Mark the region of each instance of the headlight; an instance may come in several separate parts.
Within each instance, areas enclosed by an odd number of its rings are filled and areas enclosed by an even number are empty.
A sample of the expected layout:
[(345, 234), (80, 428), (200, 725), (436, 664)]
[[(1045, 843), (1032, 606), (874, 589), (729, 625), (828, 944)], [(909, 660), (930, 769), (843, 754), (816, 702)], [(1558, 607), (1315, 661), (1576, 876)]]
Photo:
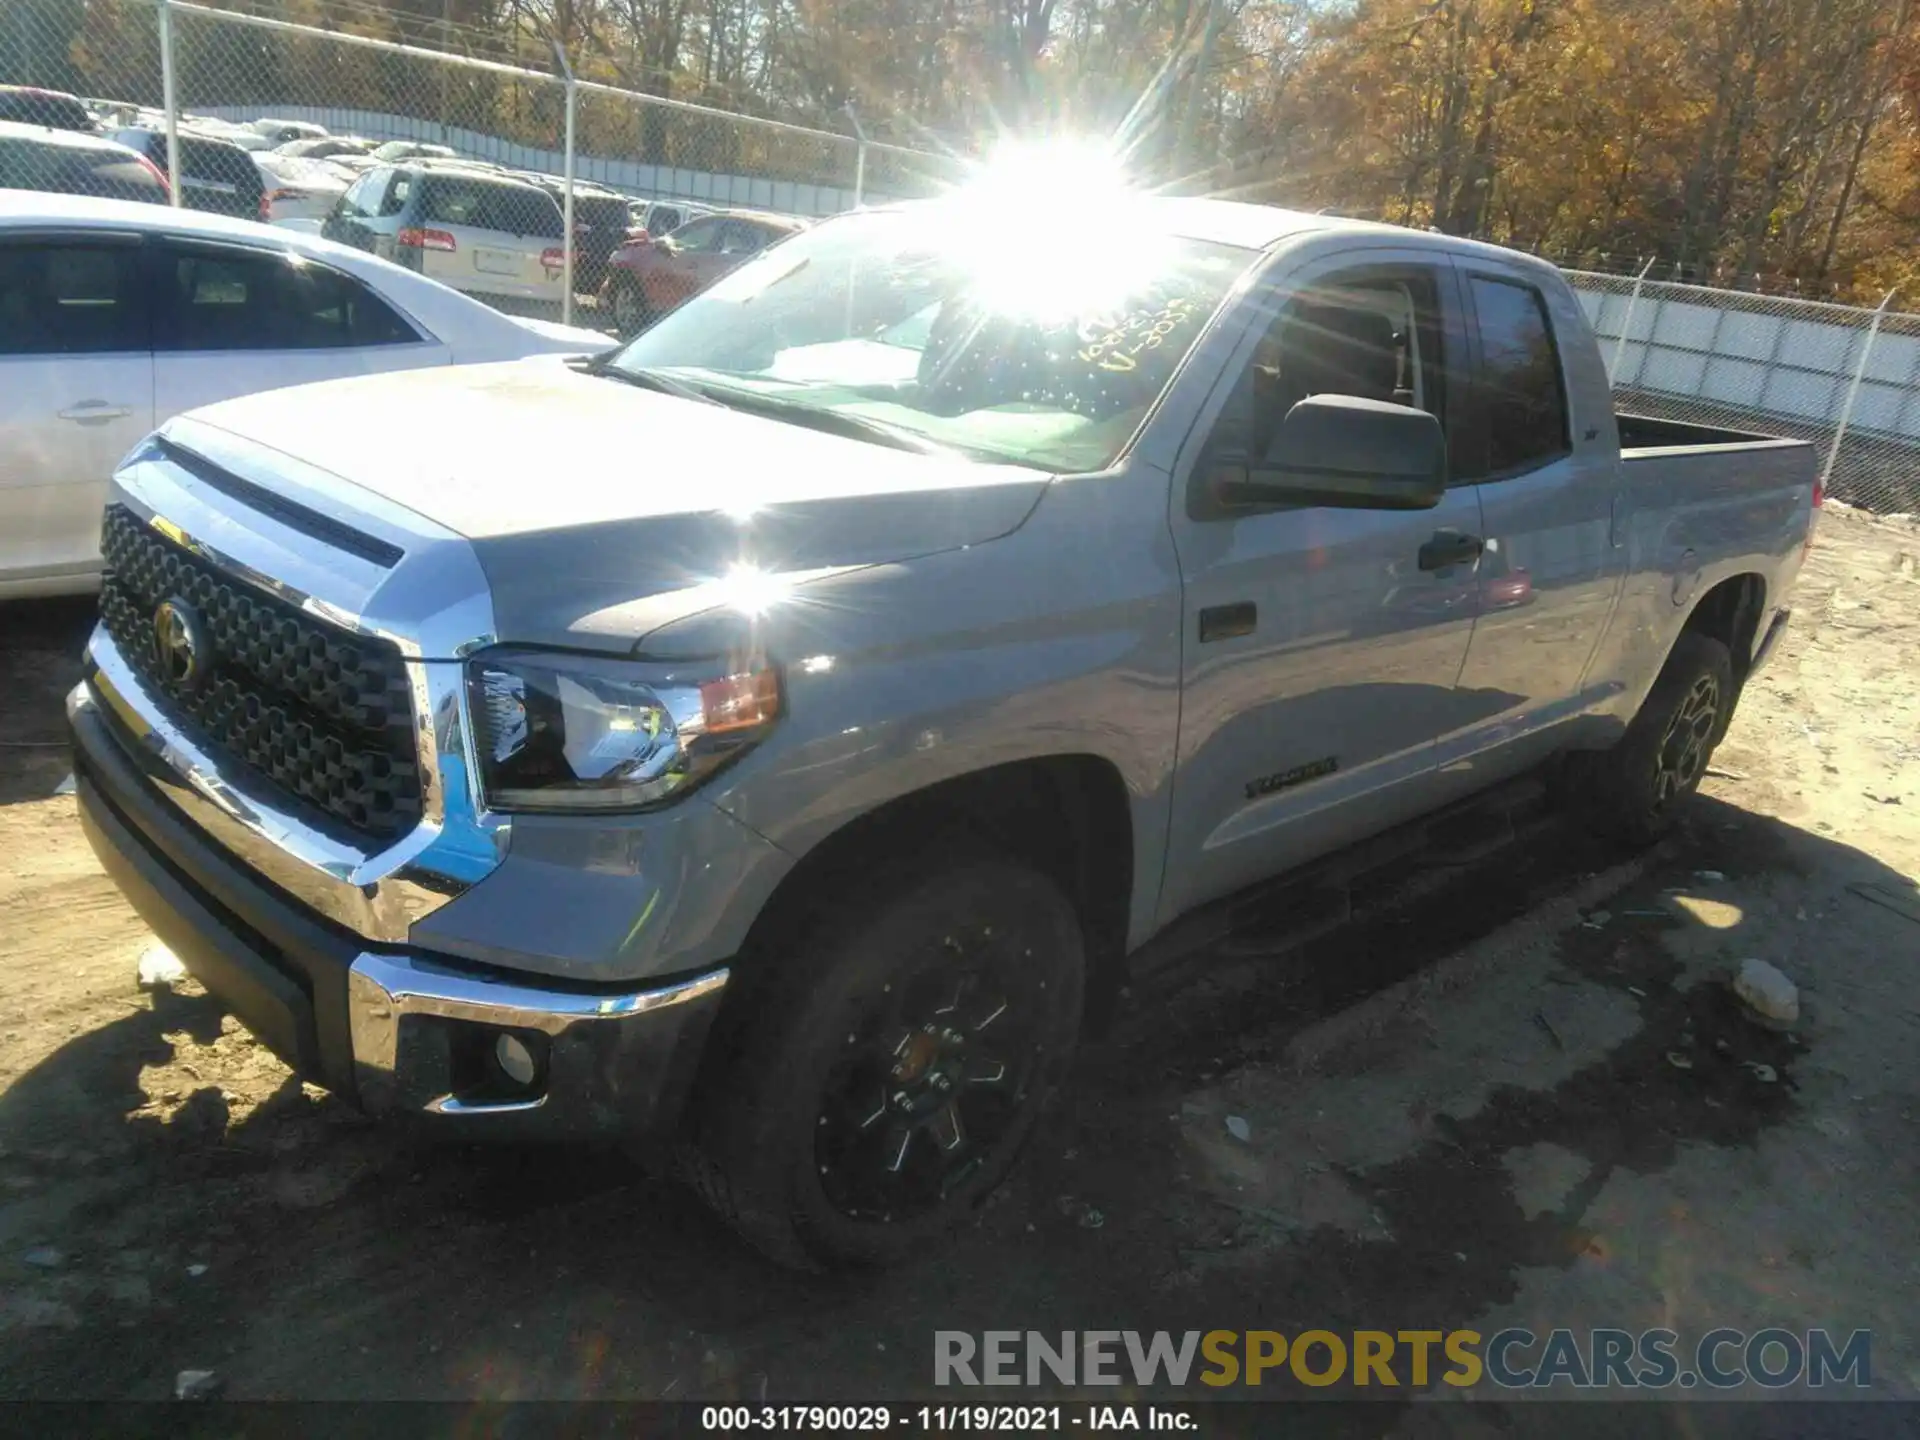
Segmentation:
[(778, 716), (782, 697), (778, 673), (770, 667), (698, 669), (547, 652), (501, 650), (474, 657), (466, 664), (469, 703), (484, 802), (497, 810), (565, 812), (645, 809), (660, 805), (697, 785), (763, 738)]
[(152, 432), (139, 441), (120, 461), (115, 467), (115, 473), (139, 463), (167, 458), (165, 449), (160, 440), (158, 432)]

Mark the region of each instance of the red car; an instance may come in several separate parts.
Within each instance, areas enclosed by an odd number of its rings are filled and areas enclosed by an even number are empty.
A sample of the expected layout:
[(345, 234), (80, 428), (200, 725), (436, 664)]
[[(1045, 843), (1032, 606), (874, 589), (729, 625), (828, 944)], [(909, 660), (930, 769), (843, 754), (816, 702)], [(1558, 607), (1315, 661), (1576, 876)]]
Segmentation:
[(795, 218), (747, 212), (721, 212), (690, 220), (665, 236), (654, 238), (642, 231), (630, 233), (626, 242), (612, 254), (600, 297), (603, 308), (611, 312), (620, 336), (630, 336), (771, 244), (803, 229), (806, 222)]

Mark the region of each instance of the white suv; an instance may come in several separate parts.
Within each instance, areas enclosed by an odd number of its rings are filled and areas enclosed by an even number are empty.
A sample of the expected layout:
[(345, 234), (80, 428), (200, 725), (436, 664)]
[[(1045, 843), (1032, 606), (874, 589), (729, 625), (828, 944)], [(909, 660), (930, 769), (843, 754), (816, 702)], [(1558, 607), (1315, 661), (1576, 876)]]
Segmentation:
[(372, 170), (356, 181), (339, 200), (321, 228), (323, 236), (387, 258), (509, 312), (550, 318), (560, 313), (563, 298), (564, 222), (559, 206), (543, 188), (501, 174), (453, 163), (413, 161)]

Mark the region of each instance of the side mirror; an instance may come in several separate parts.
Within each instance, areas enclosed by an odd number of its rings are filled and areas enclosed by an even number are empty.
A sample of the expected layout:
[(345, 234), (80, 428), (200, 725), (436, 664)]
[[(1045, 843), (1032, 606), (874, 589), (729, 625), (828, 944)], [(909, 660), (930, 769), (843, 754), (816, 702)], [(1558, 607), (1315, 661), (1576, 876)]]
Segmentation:
[(1265, 458), (1217, 464), (1211, 480), (1216, 498), (1225, 505), (1292, 505), (1342, 508), (1410, 510), (1434, 508), (1444, 496), (1447, 463), (1445, 439), (1438, 420), (1427, 412), (1406, 406), (1350, 396), (1323, 394), (1302, 399), (1285, 417)]

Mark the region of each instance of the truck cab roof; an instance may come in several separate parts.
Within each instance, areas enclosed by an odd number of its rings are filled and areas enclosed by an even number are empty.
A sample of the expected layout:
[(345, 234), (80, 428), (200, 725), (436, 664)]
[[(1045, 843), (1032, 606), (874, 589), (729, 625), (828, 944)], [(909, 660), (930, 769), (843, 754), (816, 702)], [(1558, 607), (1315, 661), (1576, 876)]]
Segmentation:
[[(1262, 251), (1305, 233), (1340, 231), (1381, 243), (1439, 249), (1455, 255), (1481, 255), (1507, 265), (1531, 263), (1551, 272), (1551, 263), (1494, 245), (1451, 235), (1327, 213), (1313, 213), (1264, 204), (1197, 197), (1138, 196), (1124, 202), (1126, 223), (1141, 224), (1166, 235)], [(940, 201), (916, 201), (907, 204), (936, 204)]]

